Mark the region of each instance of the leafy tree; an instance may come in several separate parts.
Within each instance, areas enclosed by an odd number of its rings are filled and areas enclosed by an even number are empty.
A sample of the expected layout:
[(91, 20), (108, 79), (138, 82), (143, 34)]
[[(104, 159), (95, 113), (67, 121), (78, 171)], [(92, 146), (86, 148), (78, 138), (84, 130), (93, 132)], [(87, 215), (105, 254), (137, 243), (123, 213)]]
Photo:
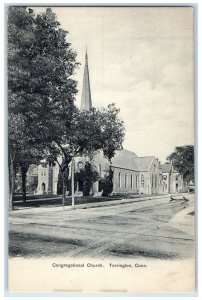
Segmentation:
[(99, 178), (99, 173), (95, 170), (94, 170), (92, 165), (90, 162), (86, 162), (84, 168), (79, 171), (80, 172), (75, 173), (75, 182), (79, 182), (78, 181), (82, 182), (82, 188), (83, 194), (84, 196), (88, 196), (90, 195), (90, 191), (93, 183), (97, 181)]
[(188, 183), (191, 181), (194, 181), (194, 146), (192, 145), (186, 145), (184, 146), (180, 146), (176, 147), (174, 152), (169, 155), (167, 159), (171, 162), (175, 169), (183, 176), (183, 180)]
[(31, 165), (28, 172), (29, 172), (29, 177), (28, 175), (26, 186), (28, 191), (31, 192), (35, 192), (37, 188), (38, 184), (38, 169), (37, 165), (33, 165), (35, 164)]
[(59, 153), (62, 154), (67, 165), (71, 162), (72, 158), (82, 154), (86, 154), (91, 156), (98, 150), (103, 150), (104, 156), (110, 160), (114, 155), (116, 150), (121, 150), (124, 136), (124, 129), (123, 122), (118, 117), (119, 111), (113, 103), (106, 108), (98, 109), (93, 108), (90, 110), (80, 110), (76, 108), (72, 109), (71, 114), (66, 109), (66, 113), (69, 117), (70, 122), (67, 125), (66, 118), (60, 120), (60, 126), (54, 128), (58, 133), (58, 139), (54, 138), (54, 143), (51, 144), (50, 152), (54, 155), (56, 160)]
[(84, 196), (88, 196), (90, 195), (90, 191), (93, 183), (94, 182), (98, 180), (98, 172), (92, 169), (92, 165), (88, 162), (85, 164), (84, 177), (83, 186), (83, 190)]
[[(35, 15), (33, 10), (28, 10), (24, 7), (10, 7), (8, 13), (8, 93), (9, 119), (9, 158), (11, 201), (11, 208), (13, 205), (13, 186), (15, 170), (18, 155), (26, 146), (29, 150), (38, 148), (42, 150), (47, 154), (51, 154), (54, 160), (57, 161), (63, 174), (68, 171), (70, 161), (74, 167), (74, 157), (78, 155), (85, 154), (92, 156), (97, 150), (102, 150), (106, 158), (111, 159), (114, 155), (116, 150), (122, 149), (122, 144), (124, 136), (124, 128), (123, 123), (118, 117), (119, 110), (112, 104), (105, 108), (80, 111), (75, 107), (74, 102), (77, 91), (77, 82), (71, 78), (79, 64), (76, 61), (76, 54), (72, 49), (66, 39), (67, 32), (61, 29), (60, 25), (51, 9), (47, 9), (45, 13)], [(63, 164), (59, 164), (58, 155), (62, 155), (63, 159)]]
[(25, 205), (26, 201), (26, 188), (27, 176), (27, 172), (31, 164), (39, 164), (41, 159), (45, 157), (44, 156), (43, 152), (35, 147), (34, 146), (29, 148), (30, 144), (26, 145), (25, 144), (25, 148), (20, 150), (18, 154), (18, 156), (16, 160), (17, 166), (19, 167), (22, 179), (22, 190), (23, 202)]
[[(25, 139), (27, 138), (24, 134), (27, 124), (22, 112), (20, 109), (21, 105), (21, 95), (17, 91), (18, 80), (20, 83), (20, 76), (22, 75), (23, 71), (20, 66), (21, 56), (17, 54), (21, 51), (19, 51), (19, 42), (23, 37), (23, 36), (27, 37), (27, 33), (30, 29), (32, 25), (32, 16), (27, 13), (24, 7), (16, 8), (17, 9), (9, 8), (8, 15), (8, 107), (9, 111), (8, 128), (8, 135), (9, 139), (8, 143), (9, 151), (9, 205), (10, 209), (13, 209), (13, 200), (14, 190), (15, 176), (18, 158), (20, 152), (24, 147), (26, 143)], [(25, 13), (27, 15), (25, 18)]]
[(71, 118), (68, 110), (67, 112), (66, 112), (71, 120), (67, 125), (65, 118), (60, 121), (60, 127), (56, 125), (55, 130), (57, 130), (58, 136), (51, 145), (50, 153), (54, 154), (55, 160), (59, 162), (57, 158), (59, 153), (62, 155), (66, 166), (68, 166), (71, 162), (74, 166), (74, 157), (85, 154), (92, 158), (95, 153), (99, 150), (103, 151), (105, 157), (110, 160), (114, 156), (116, 151), (122, 149), (122, 144), (124, 136), (124, 129), (123, 122), (118, 117), (119, 111), (113, 103), (106, 108), (97, 109), (93, 108), (90, 110), (81, 110), (74, 108), (71, 112)]
[(41, 159), (43, 158), (43, 154), (38, 147), (38, 145), (34, 143), (29, 131), (29, 127), (26, 122), (22, 114), (14, 114), (10, 113), (9, 116), (8, 137), (9, 137), (8, 143), (9, 149), (9, 183), (10, 201), (9, 201), (11, 210), (13, 207), (14, 183), (15, 181), (16, 169), (20, 170), (22, 178), (22, 184), (23, 202), (26, 203), (26, 174), (30, 165), (34, 163), (38, 164)]
[(103, 192), (102, 195), (105, 196), (109, 196), (109, 194), (111, 194), (113, 190), (113, 171), (110, 166), (109, 172), (105, 177), (100, 179), (100, 189), (104, 191)]
[[(66, 39), (67, 32), (61, 29), (60, 25), (51, 9), (47, 9), (45, 13), (35, 15), (33, 10), (22, 7), (9, 7), (8, 12), (8, 82), (9, 138), (9, 176), (10, 198), (9, 205), (12, 210), (13, 206), (14, 181), (16, 165), (20, 164), (27, 169), (27, 159), (28, 155), (24, 155), (24, 148), (30, 153), (34, 153), (36, 149), (41, 148), (45, 153), (56, 136), (58, 137), (57, 130), (50, 130), (54, 120), (57, 124), (65, 116), (67, 125), (69, 123), (67, 110), (71, 111), (77, 91), (76, 86), (76, 81), (71, 78), (78, 65), (76, 61), (76, 54), (72, 49)], [(65, 114), (62, 113), (65, 108)], [(25, 161), (21, 160), (25, 157)]]

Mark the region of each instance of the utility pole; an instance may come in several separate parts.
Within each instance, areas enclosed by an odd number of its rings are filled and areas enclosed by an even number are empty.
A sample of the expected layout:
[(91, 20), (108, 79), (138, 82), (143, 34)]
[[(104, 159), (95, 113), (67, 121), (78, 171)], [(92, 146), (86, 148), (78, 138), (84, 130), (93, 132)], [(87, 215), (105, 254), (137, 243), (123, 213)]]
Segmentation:
[(75, 207), (74, 194), (74, 171), (75, 165), (74, 156), (72, 157), (71, 172), (71, 179), (72, 193), (72, 209), (76, 208)]
[(63, 211), (65, 208), (65, 200), (66, 188), (65, 171), (63, 171), (62, 175), (63, 173), (63, 192), (62, 199), (63, 207)]

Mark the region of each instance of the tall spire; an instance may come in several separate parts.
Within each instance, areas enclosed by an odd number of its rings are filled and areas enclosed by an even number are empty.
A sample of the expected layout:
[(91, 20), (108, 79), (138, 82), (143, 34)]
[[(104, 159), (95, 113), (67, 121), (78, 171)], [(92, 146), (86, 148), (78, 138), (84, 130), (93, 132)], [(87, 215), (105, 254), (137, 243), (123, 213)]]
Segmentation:
[(81, 109), (85, 109), (88, 110), (92, 108), (91, 92), (90, 87), (89, 71), (88, 66), (88, 62), (87, 47), (86, 47), (85, 64), (84, 70), (83, 85), (82, 93), (81, 104)]

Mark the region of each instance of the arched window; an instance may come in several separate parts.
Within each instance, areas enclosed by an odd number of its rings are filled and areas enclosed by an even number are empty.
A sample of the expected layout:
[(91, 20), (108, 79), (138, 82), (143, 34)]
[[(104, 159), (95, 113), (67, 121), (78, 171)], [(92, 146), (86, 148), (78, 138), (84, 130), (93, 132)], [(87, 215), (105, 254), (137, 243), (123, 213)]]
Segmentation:
[(45, 192), (46, 190), (46, 186), (44, 182), (42, 184), (42, 191)]
[(131, 190), (133, 187), (133, 175), (131, 173)]
[(144, 188), (144, 175), (141, 175), (141, 187)]
[(125, 189), (127, 186), (127, 174), (125, 174)]
[(151, 185), (153, 189), (154, 186), (154, 175), (152, 173), (152, 182)]
[(118, 176), (119, 188), (121, 187), (121, 173), (119, 172)]

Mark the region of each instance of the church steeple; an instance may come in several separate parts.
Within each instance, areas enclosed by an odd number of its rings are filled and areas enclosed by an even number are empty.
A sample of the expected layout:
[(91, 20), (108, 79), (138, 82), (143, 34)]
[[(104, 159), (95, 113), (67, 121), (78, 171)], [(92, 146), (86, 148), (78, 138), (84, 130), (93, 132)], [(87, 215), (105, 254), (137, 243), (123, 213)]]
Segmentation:
[(88, 59), (87, 50), (86, 48), (85, 63), (84, 71), (83, 84), (82, 94), (81, 103), (81, 109), (85, 109), (88, 110), (92, 108), (91, 92), (90, 87), (89, 71), (88, 66)]

